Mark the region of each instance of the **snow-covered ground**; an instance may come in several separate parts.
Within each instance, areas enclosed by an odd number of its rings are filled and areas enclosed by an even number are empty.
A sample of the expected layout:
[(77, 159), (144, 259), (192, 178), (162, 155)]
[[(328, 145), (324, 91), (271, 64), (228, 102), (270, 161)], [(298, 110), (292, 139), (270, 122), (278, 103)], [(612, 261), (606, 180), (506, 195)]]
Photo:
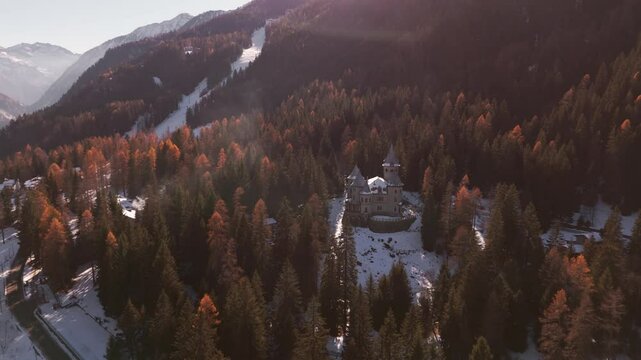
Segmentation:
[[(422, 250), (420, 208), (417, 218), (407, 231), (383, 234), (371, 232), (368, 228), (354, 227), (354, 232), (358, 266), (359, 284), (364, 286), (371, 274), (375, 280), (388, 273), (395, 262), (399, 261), (403, 263), (407, 272), (414, 295), (419, 296), (422, 290), (431, 288), (438, 275), (442, 262), (442, 258), (433, 253)], [(331, 232), (336, 236), (340, 236), (342, 232), (341, 224), (344, 208), (344, 198), (331, 199), (329, 220)], [(419, 194), (404, 192), (403, 196), (405, 201), (418, 208), (421, 204)]]
[(344, 346), (344, 338), (343, 336), (340, 336), (336, 337), (331, 337), (329, 338), (327, 343), (326, 348), (329, 354), (330, 358), (337, 359), (343, 358), (342, 357), (342, 353)]
[(154, 131), (159, 138), (163, 138), (167, 136), (184, 125), (186, 124), (186, 115), (189, 109), (194, 107), (200, 100), (204, 92), (207, 88), (207, 79), (203, 79), (190, 94), (184, 95), (178, 106), (178, 109), (169, 115), (166, 119), (156, 126), (155, 131)]
[(13, 189), (14, 188), (16, 184), (16, 180), (10, 179), (4, 179), (4, 181), (0, 183), (0, 191), (2, 191), (5, 187)]
[(144, 198), (138, 197), (134, 199), (130, 199), (126, 197), (122, 194), (120, 194), (116, 197), (118, 202), (122, 208), (123, 215), (127, 217), (132, 219), (136, 219), (136, 214), (144, 209), (146, 202)]
[[(186, 124), (186, 115), (189, 109), (199, 103), (202, 98), (208, 94), (207, 89), (207, 80), (205, 77), (190, 94), (184, 95), (178, 106), (178, 109), (172, 113), (155, 128), (154, 132), (160, 138), (165, 137)], [(219, 86), (224, 85), (237, 72), (246, 69), (260, 54), (264, 45), (266, 36), (265, 27), (262, 27), (252, 33), (252, 46), (243, 50), (239, 58), (231, 64), (231, 73), (220, 82)], [(126, 135), (133, 136), (138, 132), (140, 127), (139, 120)], [(161, 79), (154, 77), (153, 80), (158, 86), (162, 86)]]
[[(574, 252), (579, 253), (583, 251), (583, 247), (580, 240), (593, 238), (596, 242), (601, 240), (601, 235), (598, 231), (603, 229), (613, 209), (611, 206), (600, 200), (593, 206), (581, 206), (579, 210), (572, 215), (568, 222), (570, 225), (577, 226), (580, 218), (590, 222), (589, 230), (578, 229), (565, 226), (561, 226), (559, 233), (561, 239), (561, 243), (567, 242), (571, 245)], [(622, 216), (621, 223), (622, 234), (625, 236), (630, 236), (639, 213), (637, 212), (627, 216)], [(547, 232), (542, 235), (544, 244), (548, 244), (555, 231), (553, 226)]]
[(5, 359), (10, 360), (17, 359), (31, 359), (36, 357), (35, 348), (28, 335), (18, 324), (7, 306), (4, 292), (6, 278), (8, 275), (13, 260), (18, 250), (19, 246), (17, 234), (16, 230), (8, 227), (5, 231), (6, 241), (3, 245), (0, 240), (0, 286), (2, 286), (2, 293), (0, 305), (0, 359)]
[[(265, 43), (266, 37), (266, 32), (265, 27), (261, 27), (255, 31), (252, 35), (252, 45), (250, 48), (244, 49), (241, 55), (231, 66), (232, 71), (232, 75), (236, 72), (244, 70), (259, 56)], [(230, 76), (223, 80), (223, 84), (228, 80), (231, 76)]]
[(39, 306), (42, 317), (83, 359), (104, 359), (110, 336), (117, 333), (117, 325), (115, 320), (106, 316), (97, 295), (97, 290), (93, 285), (91, 266), (88, 264), (80, 268), (74, 279), (74, 285), (69, 292), (58, 294), (60, 305), (48, 296), (47, 302)]

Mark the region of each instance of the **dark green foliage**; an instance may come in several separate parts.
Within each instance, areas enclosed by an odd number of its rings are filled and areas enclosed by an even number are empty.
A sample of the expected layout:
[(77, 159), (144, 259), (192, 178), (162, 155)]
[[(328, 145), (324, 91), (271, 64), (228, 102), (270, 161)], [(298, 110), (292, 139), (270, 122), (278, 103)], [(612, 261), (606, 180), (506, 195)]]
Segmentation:
[(379, 337), (377, 343), (377, 359), (388, 360), (402, 359), (401, 353), (402, 349), (400, 336), (395, 319), (394, 313), (390, 310), (385, 318), (385, 320), (379, 331)]
[(371, 322), (371, 316), (369, 310), (369, 301), (365, 292), (359, 287), (356, 291), (351, 302), (353, 305), (350, 314), (350, 325), (349, 330), (345, 339), (345, 348), (343, 352), (343, 359), (348, 360), (364, 360), (374, 358), (373, 340), (371, 336), (372, 329)]
[(327, 348), (328, 334), (322, 317), (320, 313), (320, 305), (314, 297), (309, 303), (305, 318), (304, 324), (297, 337), (295, 346), (292, 357), (296, 359), (325, 360), (329, 359)]
[(476, 342), (469, 356), (469, 360), (492, 360), (493, 356), (489, 346), (487, 342), (484, 337), (479, 337)]
[(326, 255), (322, 274), (320, 290), (320, 310), (322, 315), (329, 330), (330, 335), (334, 336), (338, 336), (339, 316), (338, 310), (339, 308), (338, 304), (340, 297), (340, 285), (338, 281), (337, 266), (336, 256), (331, 252)]
[(226, 355), (234, 359), (265, 359), (267, 355), (266, 320), (265, 321), (264, 305), (261, 301), (262, 295), (257, 295), (256, 290), (247, 278), (243, 277), (235, 284), (231, 288), (227, 296), (223, 310), (219, 334), (221, 338), (222, 349)]
[(151, 318), (150, 321), (148, 337), (148, 345), (154, 358), (159, 358), (165, 354), (168, 354), (171, 347), (176, 323), (175, 319), (173, 306), (169, 298), (165, 292), (161, 291), (159, 298), (156, 302), (155, 309)]
[(142, 316), (139, 310), (134, 306), (129, 299), (121, 315), (118, 320), (118, 326), (123, 331), (129, 354), (133, 358), (137, 357), (140, 350), (140, 338), (142, 331)]
[(271, 317), (273, 321), (273, 329), (275, 348), (275, 357), (279, 359), (290, 359), (292, 355), (297, 339), (298, 330), (301, 324), (303, 314), (301, 300), (301, 295), (296, 274), (291, 265), (288, 262), (284, 264), (283, 269), (277, 282), (272, 303), (273, 313)]

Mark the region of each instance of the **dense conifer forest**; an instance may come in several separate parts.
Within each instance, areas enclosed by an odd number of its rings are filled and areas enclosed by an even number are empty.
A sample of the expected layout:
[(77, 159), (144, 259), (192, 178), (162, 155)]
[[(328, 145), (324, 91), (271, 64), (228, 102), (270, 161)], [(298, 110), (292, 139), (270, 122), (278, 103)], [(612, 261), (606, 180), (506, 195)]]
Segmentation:
[[(0, 133), (0, 179), (42, 179), (39, 186), (19, 194), (3, 191), (0, 223), (19, 226), (21, 253), (35, 256), (54, 290), (68, 289), (77, 267), (90, 262), (96, 273), (100, 299), (108, 315), (118, 320), (122, 336), (112, 338), (107, 356), (111, 359), (329, 359), (328, 339), (343, 336), (342, 359), (502, 359), (535, 346), (544, 359), (641, 358), (641, 212), (629, 237), (622, 232), (621, 217), (641, 209), (641, 29), (639, 1), (451, 1), (313, 0), (296, 7), (298, 2), (262, 0), (187, 33), (173, 34), (112, 50), (54, 107), (20, 118)], [(365, 174), (376, 173), (391, 144), (396, 149), (406, 190), (421, 193), (422, 248), (446, 259), (432, 286), (415, 298), (404, 266), (398, 261), (387, 273), (360, 286), (353, 225), (345, 220), (340, 238), (333, 237), (328, 221), (328, 199), (343, 194), (345, 177), (357, 163)], [(281, 14), (286, 14), (268, 26), (268, 43), (256, 63), (203, 101), (187, 119), (189, 126), (209, 125), (196, 132), (186, 125), (166, 138), (143, 132), (131, 137), (121, 136), (142, 113), (153, 113), (149, 127), (175, 109), (179, 97), (205, 75), (221, 79), (256, 27)], [(586, 240), (580, 253), (565, 245), (558, 234), (545, 243), (542, 234), (566, 221), (581, 205), (591, 206), (601, 199), (614, 208), (600, 234), (601, 241)], [(473, 224), (477, 203), (482, 197), (492, 201), (484, 245), (476, 241)], [(145, 208), (133, 219), (125, 217), (115, 195), (146, 198)], [(165, 69), (163, 87), (142, 83)], [(183, 54), (186, 43), (201, 49), (194, 57)], [(77, 235), (68, 226), (72, 218), (79, 219)]]

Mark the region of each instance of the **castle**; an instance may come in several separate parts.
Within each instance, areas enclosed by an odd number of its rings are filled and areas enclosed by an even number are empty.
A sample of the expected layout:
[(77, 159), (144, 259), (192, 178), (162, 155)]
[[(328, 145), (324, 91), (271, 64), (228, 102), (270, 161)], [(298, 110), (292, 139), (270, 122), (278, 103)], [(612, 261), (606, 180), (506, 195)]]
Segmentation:
[(382, 217), (399, 218), (402, 216), (402, 197), (403, 185), (399, 175), (400, 167), (400, 163), (394, 151), (393, 145), (391, 146), (387, 155), (382, 164), (384, 174), (383, 178), (377, 176), (366, 180), (357, 165), (346, 179), (345, 187), (346, 191), (345, 214), (353, 223), (367, 223), (372, 216)]

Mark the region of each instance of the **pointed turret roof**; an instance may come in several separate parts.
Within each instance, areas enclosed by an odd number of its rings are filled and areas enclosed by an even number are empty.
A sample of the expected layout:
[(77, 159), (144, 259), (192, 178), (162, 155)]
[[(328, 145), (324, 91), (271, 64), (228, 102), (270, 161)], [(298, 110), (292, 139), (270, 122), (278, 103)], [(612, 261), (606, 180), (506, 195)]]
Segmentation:
[(346, 178), (351, 181), (350, 182), (351, 185), (364, 186), (366, 182), (364, 177), (361, 172), (357, 165), (355, 166), (353, 170), (349, 176)]
[(363, 175), (362, 175), (360, 170), (356, 164), (355, 166), (351, 173), (348, 177), (348, 179), (359, 179), (363, 178), (364, 179)]
[(400, 163), (395, 153), (393, 145), (390, 145), (390, 148), (388, 153), (386, 157), (383, 162), (383, 166), (400, 166)]

